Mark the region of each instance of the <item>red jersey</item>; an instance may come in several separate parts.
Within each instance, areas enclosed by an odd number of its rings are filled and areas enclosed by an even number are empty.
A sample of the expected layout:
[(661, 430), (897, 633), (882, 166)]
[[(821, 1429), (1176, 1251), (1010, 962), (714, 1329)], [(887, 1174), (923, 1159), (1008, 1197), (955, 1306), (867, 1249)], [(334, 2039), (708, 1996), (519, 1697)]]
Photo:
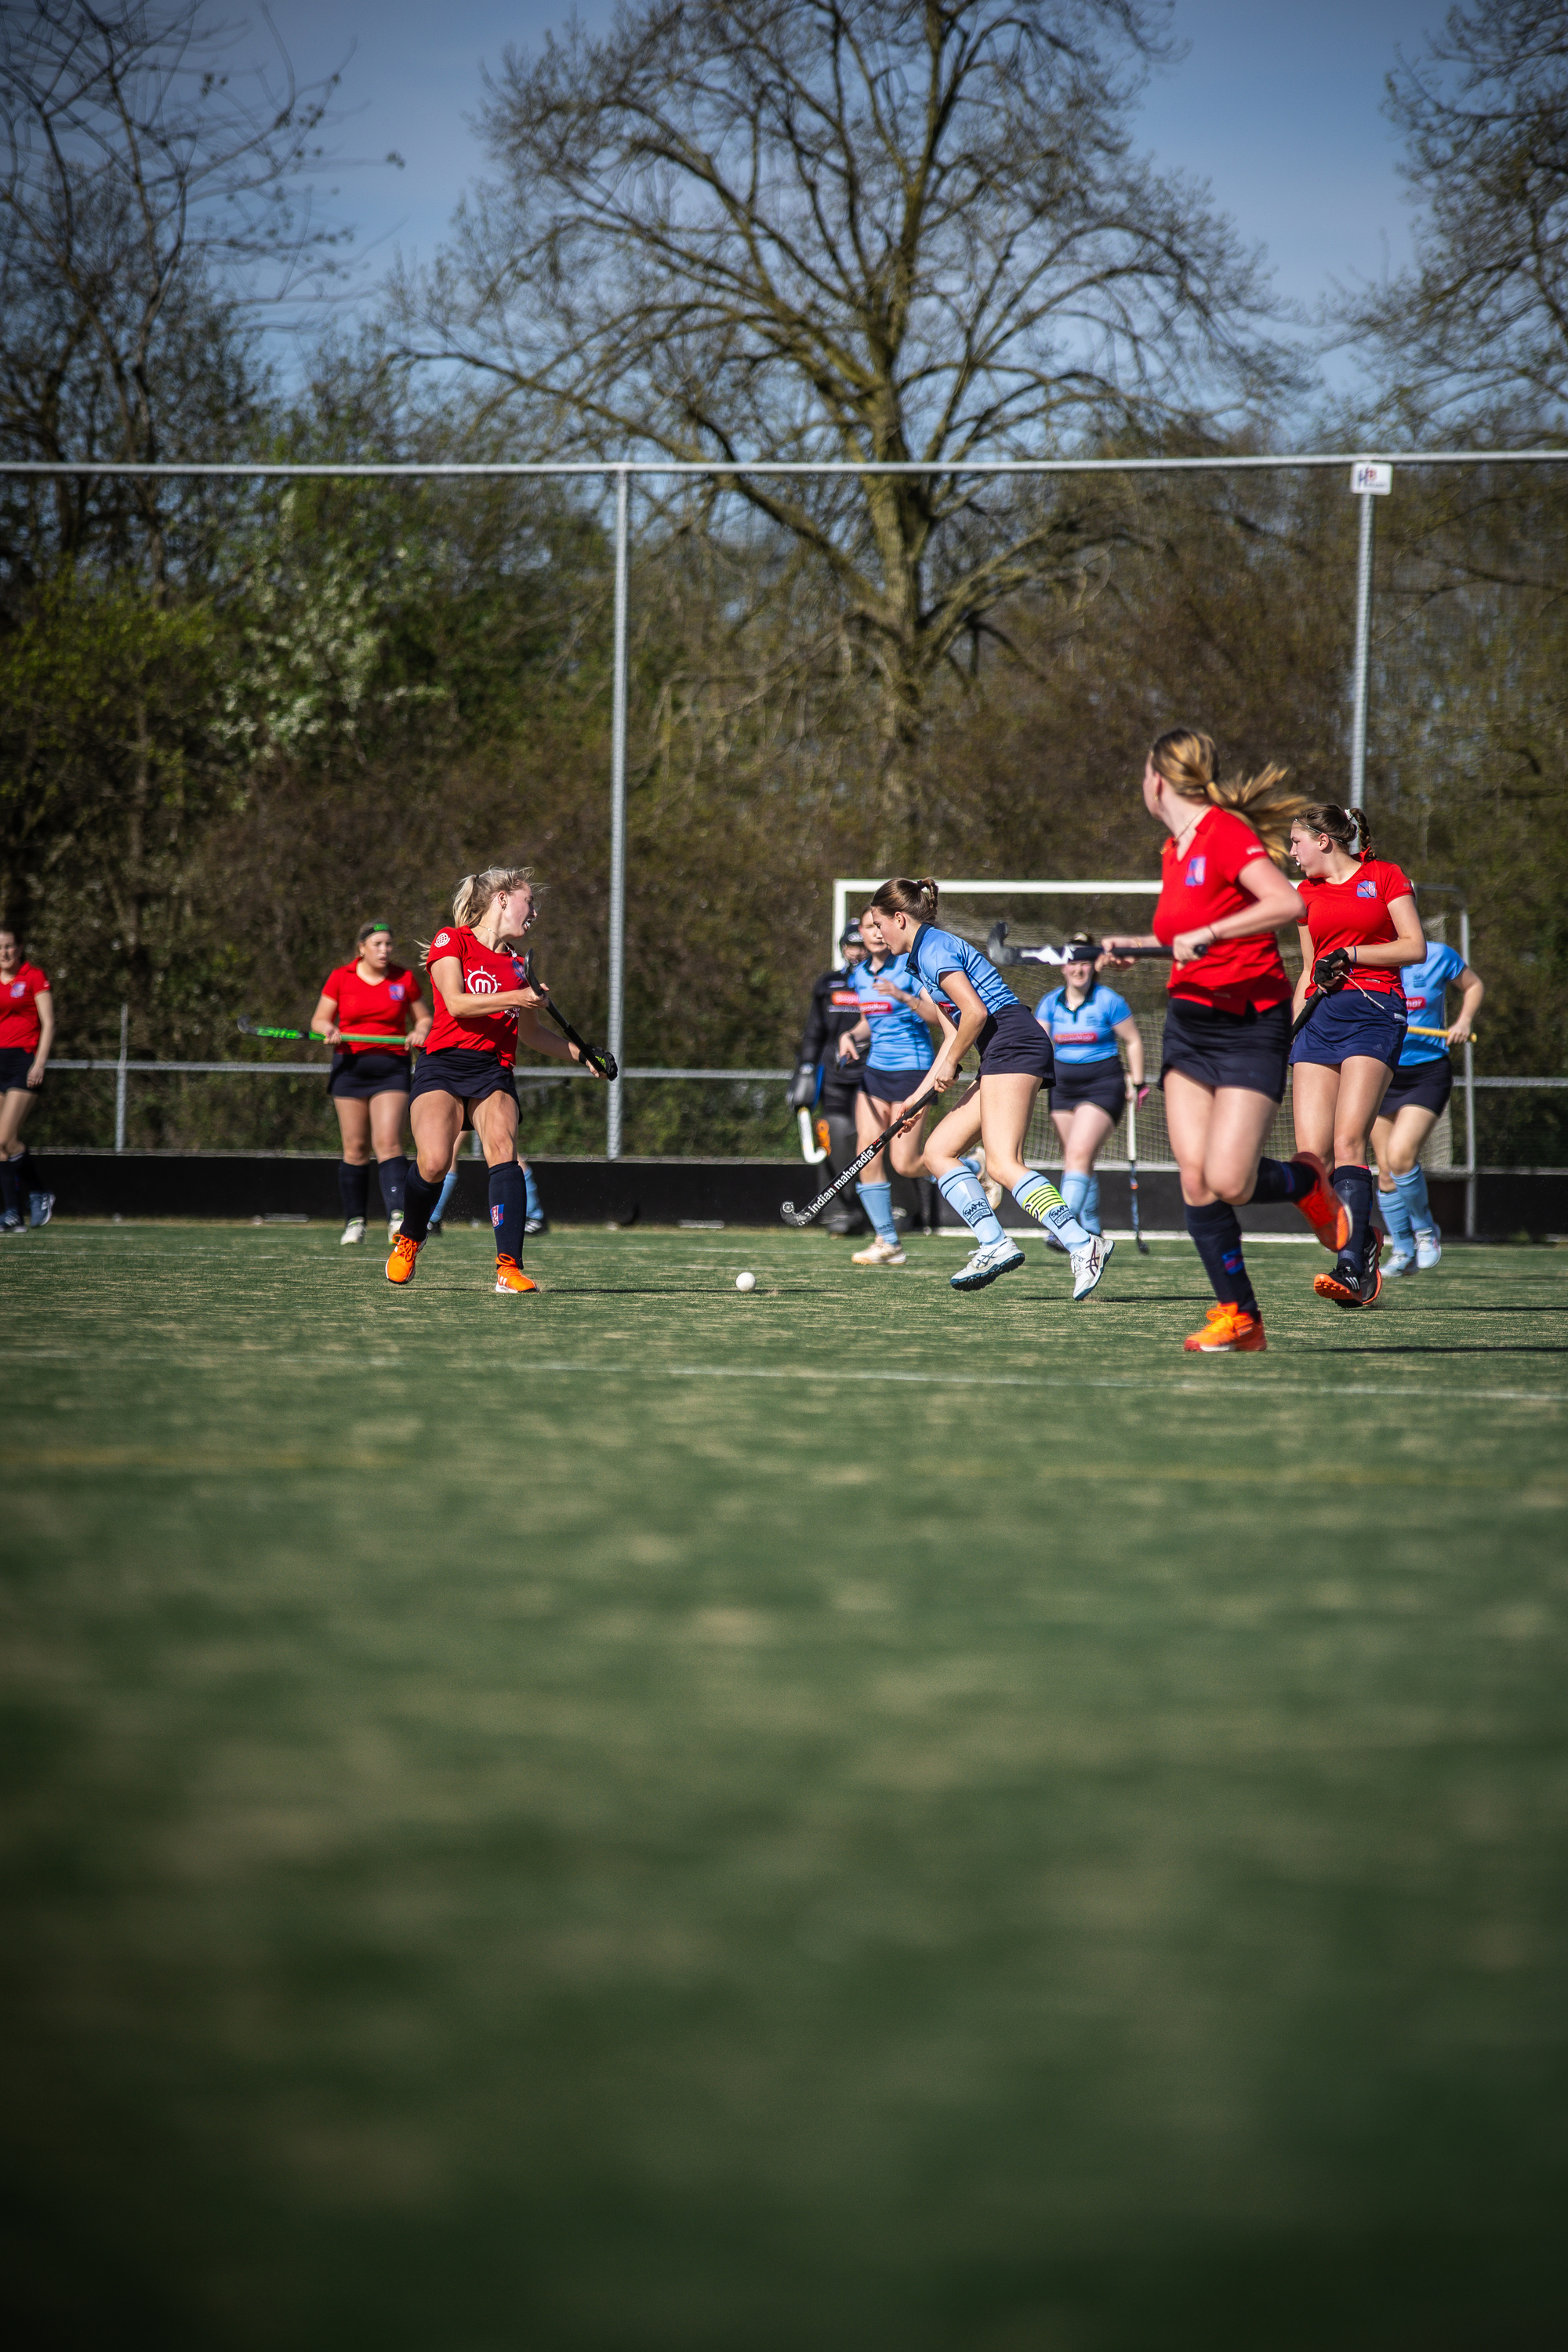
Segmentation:
[(41, 1024), (35, 1000), (39, 994), (50, 992), (47, 977), (40, 968), (23, 961), (11, 975), (0, 977), (0, 1048), (36, 1051), (41, 1037)]
[[(1163, 945), (1170, 945), (1178, 935), (1218, 921), (1257, 904), (1237, 880), (1243, 868), (1268, 854), (1258, 837), (1238, 814), (1211, 805), (1179, 856), (1173, 835), (1166, 840), (1163, 854), (1162, 889), (1151, 928)], [(1263, 932), (1215, 943), (1194, 962), (1173, 968), (1167, 984), (1170, 995), (1237, 1015), (1251, 1007), (1262, 1010), (1289, 1000), (1292, 990), (1273, 933)]]
[[(412, 1016), (420, 1001), (421, 992), (417, 977), (405, 969), (390, 966), (384, 980), (366, 983), (359, 975), (355, 961), (332, 971), (323, 985), (322, 995), (337, 1003), (337, 1024), (342, 1031), (401, 1037), (412, 1024)], [(351, 1055), (378, 1050), (374, 1047), (344, 1045), (336, 1050)]]
[[(503, 1068), (513, 1066), (517, 1047), (517, 1014), (510, 1008), (488, 1015), (453, 1016), (437, 987), (432, 982), (435, 1019), (425, 1043), (426, 1054), (457, 1048), (495, 1054)], [(463, 992), (481, 996), (516, 990), (522, 984), (516, 957), (485, 947), (471, 929), (452, 925), (444, 926), (431, 941), (426, 968), (448, 958), (456, 957), (461, 964)]]
[[(1388, 909), (1392, 902), (1403, 897), (1414, 898), (1414, 887), (1401, 869), (1391, 862), (1369, 857), (1362, 860), (1353, 873), (1340, 884), (1323, 878), (1300, 880), (1297, 885), (1306, 907), (1307, 927), (1317, 957), (1339, 948), (1356, 949), (1394, 942), (1398, 933)], [(1399, 970), (1358, 966), (1349, 984), (1373, 992), (1388, 992), (1405, 1000)]]

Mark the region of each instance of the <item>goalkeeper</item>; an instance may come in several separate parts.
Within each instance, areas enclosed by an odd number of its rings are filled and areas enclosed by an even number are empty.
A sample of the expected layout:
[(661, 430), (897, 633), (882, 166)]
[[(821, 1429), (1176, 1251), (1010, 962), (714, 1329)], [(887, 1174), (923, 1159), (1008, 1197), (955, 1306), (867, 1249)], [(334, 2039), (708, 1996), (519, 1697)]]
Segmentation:
[[(839, 940), (841, 963), (816, 982), (789, 1096), (790, 1108), (812, 1113), (819, 1144), (826, 1143), (831, 1173), (839, 1174), (858, 1154), (857, 1099), (861, 1090), (864, 1064), (858, 1049), (851, 1044), (840, 1057), (841, 1044), (860, 1023), (863, 1007), (851, 981), (855, 969), (866, 961), (868, 952), (857, 921), (848, 923)], [(825, 1229), (840, 1236), (869, 1229), (862, 1209), (838, 1201), (822, 1221)]]

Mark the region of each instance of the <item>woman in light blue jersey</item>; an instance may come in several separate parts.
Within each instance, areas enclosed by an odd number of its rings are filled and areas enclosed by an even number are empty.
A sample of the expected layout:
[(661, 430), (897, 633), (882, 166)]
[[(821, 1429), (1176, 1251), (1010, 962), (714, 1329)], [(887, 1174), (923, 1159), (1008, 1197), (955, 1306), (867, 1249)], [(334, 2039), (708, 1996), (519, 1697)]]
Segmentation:
[(881, 885), (871, 905), (880, 934), (893, 953), (907, 955), (911, 974), (931, 996), (953, 1007), (926, 1082), (939, 1095), (952, 1087), (963, 1053), (973, 1045), (980, 1052), (979, 1073), (926, 1141), (925, 1162), (944, 1197), (974, 1234), (976, 1248), (952, 1282), (958, 1290), (978, 1289), (1026, 1264), (1024, 1253), (1004, 1230), (978, 1178), (962, 1157), (979, 1138), (990, 1175), (1007, 1186), (1025, 1213), (1047, 1226), (1071, 1255), (1076, 1301), (1096, 1288), (1113, 1245), (1073, 1219), (1056, 1187), (1023, 1161), (1022, 1149), (1035, 1097), (1054, 1069), (1050, 1040), (980, 950), (937, 926), (939, 891), (934, 879), (895, 877)]
[[(861, 1021), (838, 1042), (841, 1059), (848, 1049), (863, 1058), (861, 1088), (856, 1099), (858, 1149), (864, 1151), (885, 1131), (907, 1101), (919, 1095), (934, 1057), (929, 1028), (942, 1025), (942, 1011), (910, 971), (907, 956), (890, 951), (870, 908), (860, 917), (860, 936), (869, 954), (850, 974), (850, 984), (862, 1003)], [(907, 1261), (893, 1217), (886, 1150), (868, 1164), (857, 1191), (874, 1230), (872, 1242), (853, 1255), (854, 1265), (902, 1266)], [(924, 1118), (896, 1133), (889, 1147), (893, 1170), (917, 1181), (926, 1176), (921, 1152)]]
[[(1385, 1277), (1434, 1269), (1441, 1259), (1441, 1237), (1430, 1207), (1419, 1156), (1435, 1124), (1447, 1105), (1454, 1082), (1449, 1046), (1466, 1042), (1485, 992), (1483, 981), (1454, 949), (1429, 941), (1425, 961), (1401, 972), (1409, 1022), (1405, 1043), (1371, 1132), (1379, 1181), (1378, 1205), (1393, 1244), (1392, 1256), (1383, 1269)], [(1461, 991), (1460, 1012), (1451, 1026), (1446, 1019), (1446, 994), (1449, 985)]]
[[(1123, 997), (1097, 978), (1100, 942), (1081, 934), (1063, 949), (1064, 983), (1037, 1004), (1036, 1019), (1050, 1037), (1056, 1066), (1048, 1106), (1065, 1153), (1060, 1193), (1068, 1209), (1089, 1233), (1101, 1233), (1096, 1155), (1121, 1119), (1130, 1098), (1141, 1105), (1146, 1094), (1143, 1045), (1136, 1020)], [(1128, 1053), (1125, 1076), (1118, 1051), (1119, 1040)]]

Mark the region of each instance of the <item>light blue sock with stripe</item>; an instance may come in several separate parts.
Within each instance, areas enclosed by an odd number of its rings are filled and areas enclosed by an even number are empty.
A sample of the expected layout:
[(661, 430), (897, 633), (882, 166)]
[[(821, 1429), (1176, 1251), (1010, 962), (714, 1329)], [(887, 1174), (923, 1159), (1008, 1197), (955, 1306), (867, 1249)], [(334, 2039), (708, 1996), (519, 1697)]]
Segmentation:
[(526, 1215), (530, 1221), (542, 1219), (542, 1211), (531, 1167), (524, 1169)]
[(1417, 1233), (1434, 1230), (1436, 1222), (1428, 1200), (1426, 1176), (1422, 1168), (1418, 1165), (1405, 1175), (1396, 1180), (1397, 1187), (1408, 1211), (1413, 1229)]
[(1087, 1224), (1087, 1221), (1082, 1214), (1084, 1203), (1089, 1192), (1090, 1180), (1088, 1175), (1068, 1171), (1061, 1179), (1058, 1187), (1061, 1199), (1068, 1213)]
[(1408, 1255), (1414, 1245), (1409, 1204), (1396, 1177), (1392, 1190), (1378, 1189), (1377, 1205), (1392, 1239), (1402, 1253)]
[(1032, 1172), (1012, 1189), (1014, 1197), (1027, 1214), (1047, 1227), (1069, 1252), (1087, 1246), (1091, 1236), (1070, 1213), (1055, 1185), (1037, 1172)]
[(990, 1206), (978, 1179), (966, 1167), (962, 1166), (938, 1180), (938, 1187), (943, 1197), (973, 1232), (981, 1246), (990, 1246), (1007, 1238), (999, 1220)]
[(441, 1222), (458, 1181), (458, 1171), (454, 1169), (447, 1172), (443, 1181), (436, 1206), (431, 1213), (430, 1223), (437, 1223)]
[(1082, 1203), (1076, 1205), (1079, 1222), (1093, 1234), (1101, 1234), (1100, 1182), (1097, 1175), (1089, 1173)]
[(891, 1210), (891, 1182), (885, 1181), (879, 1183), (858, 1183), (856, 1190), (879, 1240), (894, 1246), (898, 1246), (898, 1234)]

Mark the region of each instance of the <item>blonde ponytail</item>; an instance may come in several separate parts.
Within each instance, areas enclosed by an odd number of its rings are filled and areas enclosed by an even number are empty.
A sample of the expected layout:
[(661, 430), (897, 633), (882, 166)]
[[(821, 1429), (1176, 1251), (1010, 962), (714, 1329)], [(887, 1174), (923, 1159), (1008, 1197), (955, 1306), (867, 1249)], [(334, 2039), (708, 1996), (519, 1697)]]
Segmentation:
[[(493, 866), (463, 877), (456, 887), (452, 900), (452, 921), (458, 926), (471, 929), (480, 921), (495, 898), (533, 883), (533, 868), (526, 866), (518, 868)], [(419, 943), (422, 965), (428, 965), (429, 942)]]
[(1152, 746), (1148, 756), (1157, 773), (1183, 798), (1203, 801), (1235, 811), (1257, 832), (1270, 859), (1282, 867), (1288, 860), (1290, 824), (1307, 807), (1304, 794), (1286, 787), (1287, 770), (1272, 762), (1254, 776), (1217, 780), (1217, 751), (1212, 736), (1182, 727), (1163, 733)]

